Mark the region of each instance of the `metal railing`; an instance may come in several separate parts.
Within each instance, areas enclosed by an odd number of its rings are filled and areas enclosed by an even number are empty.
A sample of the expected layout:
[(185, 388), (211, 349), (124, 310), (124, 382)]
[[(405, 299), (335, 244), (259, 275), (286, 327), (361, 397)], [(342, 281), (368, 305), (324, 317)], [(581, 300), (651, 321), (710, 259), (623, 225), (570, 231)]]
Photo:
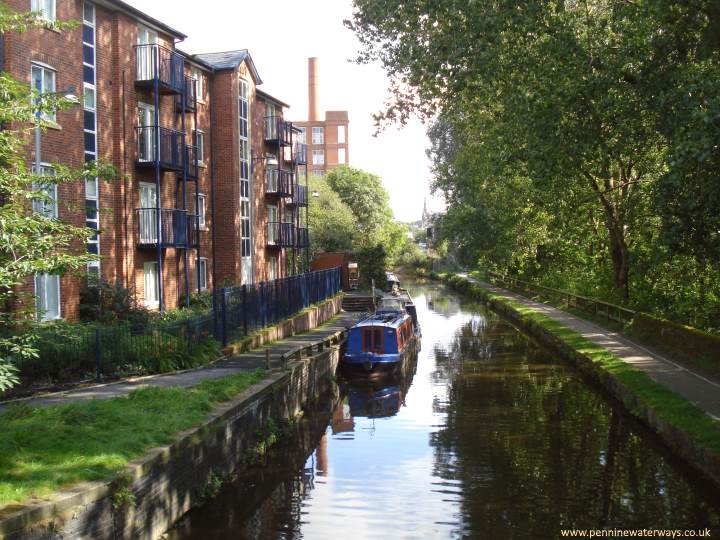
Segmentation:
[(225, 344), (232, 340), (248, 335), (257, 330), (277, 323), (290, 317), (308, 307), (323, 301), (336, 295), (341, 291), (341, 268), (313, 272), (266, 282), (216, 290), (213, 297), (214, 306), (217, 314), (215, 335), (218, 340)]
[(296, 242), (295, 247), (302, 249), (309, 248), (309, 228), (299, 227), (296, 233)]
[[(190, 77), (184, 76), (184, 83), (185, 107), (185, 112), (194, 112), (197, 104), (196, 81)], [(179, 111), (182, 109), (182, 95), (176, 96), (176, 105)]]
[(157, 79), (160, 86), (169, 90), (180, 93), (185, 90), (184, 60), (182, 55), (158, 44), (143, 44), (135, 46), (136, 54), (136, 65), (135, 80), (139, 83), (152, 83)]
[(139, 247), (156, 247), (159, 243), (161, 247), (180, 248), (190, 248), (197, 247), (199, 243), (199, 234), (198, 215), (188, 214), (187, 210), (177, 209), (160, 209), (160, 229), (158, 233), (157, 208), (139, 208), (135, 211), (137, 215), (136, 226), (136, 242)]
[(275, 195), (283, 197), (287, 197), (292, 196), (293, 179), (293, 175), (291, 171), (269, 167), (266, 171), (266, 195)]
[(521, 280), (511, 276), (504, 276), (490, 272), (485, 272), (493, 283), (520, 293), (524, 296), (533, 297), (564, 308), (573, 308), (600, 318), (624, 324), (631, 321), (636, 316), (637, 312), (628, 308), (607, 302), (544, 286)]
[(293, 223), (271, 221), (267, 223), (267, 246), (274, 247), (293, 247), (295, 244), (295, 228)]
[(264, 118), (265, 124), (265, 141), (279, 143), (282, 145), (288, 145), (292, 144), (292, 123), (284, 120), (279, 116), (268, 116)]
[(185, 150), (186, 154), (185, 161), (186, 175), (188, 179), (195, 180), (199, 178), (198, 148), (195, 146), (186, 145)]
[(308, 206), (308, 195), (307, 186), (300, 184), (293, 184), (293, 194), (292, 203), (296, 206)]
[[(17, 361), (21, 378), (26, 381), (74, 381), (95, 378), (164, 372), (195, 367), (217, 357), (217, 345), (211, 346), (213, 340), (226, 345), (232, 340), (241, 339), (260, 329), (290, 318), (304, 309), (333, 297), (341, 291), (341, 271), (340, 267), (266, 282), (213, 290), (213, 309), (179, 321), (156, 321), (120, 324), (111, 326), (75, 324), (70, 332), (66, 326), (42, 325), (38, 328), (37, 342), (38, 357)], [(197, 359), (200, 354), (207, 356), (204, 360)]]
[(183, 171), (185, 160), (185, 136), (183, 132), (167, 128), (152, 125), (150, 126), (137, 126), (137, 165), (142, 166), (154, 166), (158, 161), (162, 169)]
[(298, 142), (294, 142), (293, 157), (294, 161), (299, 165), (304, 165), (308, 163), (307, 158), (307, 144)]

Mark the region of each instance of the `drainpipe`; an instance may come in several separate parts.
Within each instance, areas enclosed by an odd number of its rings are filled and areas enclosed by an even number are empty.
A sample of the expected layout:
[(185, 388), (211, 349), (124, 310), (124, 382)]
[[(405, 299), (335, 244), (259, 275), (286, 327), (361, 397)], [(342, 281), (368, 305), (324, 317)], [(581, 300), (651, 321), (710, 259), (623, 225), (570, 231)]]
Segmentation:
[[(218, 288), (216, 257), (216, 245), (215, 194), (215, 159), (211, 159), (210, 168), (210, 192), (211, 240), (212, 273), (213, 285), (213, 289)], [(208, 101), (210, 124), (210, 128), (208, 134), (208, 140), (211, 153), (209, 154), (214, 157), (216, 155), (213, 138), (213, 125), (212, 116), (213, 112), (210, 101)], [(212, 90), (212, 80), (208, 76), (208, 95), (210, 99), (213, 95)]]

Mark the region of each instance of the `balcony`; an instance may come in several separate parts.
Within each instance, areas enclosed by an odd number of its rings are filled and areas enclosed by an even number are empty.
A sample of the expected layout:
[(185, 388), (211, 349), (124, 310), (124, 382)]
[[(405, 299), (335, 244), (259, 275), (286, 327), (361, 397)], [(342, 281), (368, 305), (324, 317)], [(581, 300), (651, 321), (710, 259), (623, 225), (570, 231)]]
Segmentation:
[(292, 144), (292, 123), (284, 121), (282, 117), (276, 116), (265, 117), (265, 141), (269, 143), (278, 144), (281, 146), (288, 146)]
[(140, 168), (154, 167), (159, 163), (160, 169), (164, 171), (183, 171), (185, 164), (185, 150), (184, 133), (171, 129), (155, 126), (140, 126), (136, 128), (137, 133), (138, 151), (136, 166)]
[(293, 151), (293, 159), (297, 165), (305, 165), (308, 163), (307, 158), (307, 145), (303, 143), (295, 142), (293, 146), (294, 146)]
[(135, 210), (137, 215), (136, 226), (136, 243), (139, 248), (157, 248), (159, 243), (161, 248), (190, 248), (197, 247), (199, 243), (198, 215), (188, 214), (187, 210), (173, 209), (160, 209), (160, 230), (158, 235), (157, 218), (157, 208), (139, 208)]
[(268, 222), (267, 227), (267, 246), (283, 248), (288, 247), (293, 247), (295, 243), (295, 227), (293, 223), (275, 222)]
[(288, 197), (292, 196), (293, 178), (292, 172), (275, 168), (268, 168), (266, 171), (266, 195), (271, 195), (283, 197)]
[(293, 189), (293, 193), (292, 204), (296, 206), (308, 206), (308, 195), (307, 186), (299, 184), (294, 184)]
[(197, 105), (196, 81), (189, 77), (184, 77), (184, 84), (185, 106), (184, 111), (183, 110), (183, 98), (182, 94), (176, 97), (176, 111), (181, 112), (194, 112)]
[(176, 52), (157, 44), (144, 44), (135, 46), (136, 54), (135, 82), (137, 86), (148, 87), (154, 86), (157, 81), (159, 93), (168, 94), (185, 92), (184, 58)]
[(199, 180), (199, 163), (197, 158), (198, 156), (198, 148), (195, 146), (185, 146), (186, 153), (185, 162), (186, 178), (190, 180)]
[(296, 239), (295, 247), (301, 249), (305, 249), (309, 247), (309, 228), (297, 228)]

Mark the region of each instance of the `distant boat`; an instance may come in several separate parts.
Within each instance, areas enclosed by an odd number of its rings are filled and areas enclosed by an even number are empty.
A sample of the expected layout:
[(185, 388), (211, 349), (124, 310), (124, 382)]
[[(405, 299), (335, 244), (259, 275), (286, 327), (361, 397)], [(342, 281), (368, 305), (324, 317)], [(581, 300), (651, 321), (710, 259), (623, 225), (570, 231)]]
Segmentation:
[(350, 328), (346, 351), (342, 360), (342, 368), (345, 373), (372, 376), (396, 372), (405, 358), (419, 350), (421, 334), (415, 306), (406, 290), (394, 286), (392, 293), (382, 297), (374, 314)]

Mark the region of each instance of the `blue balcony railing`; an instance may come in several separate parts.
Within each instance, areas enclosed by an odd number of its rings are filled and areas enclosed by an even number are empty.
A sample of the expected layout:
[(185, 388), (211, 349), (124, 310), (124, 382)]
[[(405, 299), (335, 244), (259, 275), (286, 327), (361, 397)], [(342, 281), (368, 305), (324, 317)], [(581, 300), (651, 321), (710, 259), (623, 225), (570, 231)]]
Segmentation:
[(267, 245), (271, 247), (293, 247), (295, 243), (295, 228), (293, 223), (275, 222), (268, 222), (267, 227)]
[[(184, 85), (185, 107), (184, 112), (192, 112), (196, 110), (197, 103), (196, 80), (186, 76), (184, 79)], [(176, 106), (178, 111), (182, 111), (183, 94), (176, 96)]]
[(296, 164), (300, 165), (304, 165), (308, 163), (307, 158), (307, 144), (295, 142), (293, 152), (293, 158)]
[(297, 228), (296, 236), (296, 240), (295, 247), (302, 249), (309, 248), (309, 232), (308, 228), (304, 228), (300, 227), (302, 228)]
[(182, 93), (185, 89), (184, 60), (183, 56), (172, 50), (157, 44), (144, 44), (135, 46), (136, 54), (136, 67), (135, 80), (137, 84), (148, 86), (152, 84), (157, 80), (160, 90), (166, 93)]
[(138, 247), (145, 248), (160, 246), (164, 248), (190, 248), (197, 247), (199, 242), (199, 224), (197, 215), (188, 214), (187, 210), (175, 209), (160, 209), (160, 228), (158, 232), (157, 214), (158, 210), (154, 208), (139, 208), (135, 210), (137, 215), (136, 226), (136, 242)]
[(283, 120), (283, 118), (278, 116), (269, 116), (265, 118), (265, 141), (272, 143), (279, 144), (283, 146), (288, 146), (292, 144), (292, 123)]
[(200, 170), (198, 159), (198, 148), (195, 146), (185, 146), (186, 154), (185, 163), (186, 171), (186, 175), (187, 179), (193, 180), (197, 180), (199, 177), (199, 168)]
[(291, 171), (274, 168), (268, 168), (266, 171), (266, 195), (276, 195), (282, 197), (288, 197), (292, 196), (293, 180), (293, 175)]
[(182, 171), (185, 165), (185, 151), (184, 133), (171, 129), (155, 126), (139, 126), (136, 128), (138, 145), (137, 166), (142, 167), (150, 167), (159, 162), (160, 168), (164, 170), (171, 170)]
[(299, 184), (294, 184), (293, 188), (293, 192), (292, 203), (296, 206), (308, 206), (308, 194), (307, 187), (303, 185)]

